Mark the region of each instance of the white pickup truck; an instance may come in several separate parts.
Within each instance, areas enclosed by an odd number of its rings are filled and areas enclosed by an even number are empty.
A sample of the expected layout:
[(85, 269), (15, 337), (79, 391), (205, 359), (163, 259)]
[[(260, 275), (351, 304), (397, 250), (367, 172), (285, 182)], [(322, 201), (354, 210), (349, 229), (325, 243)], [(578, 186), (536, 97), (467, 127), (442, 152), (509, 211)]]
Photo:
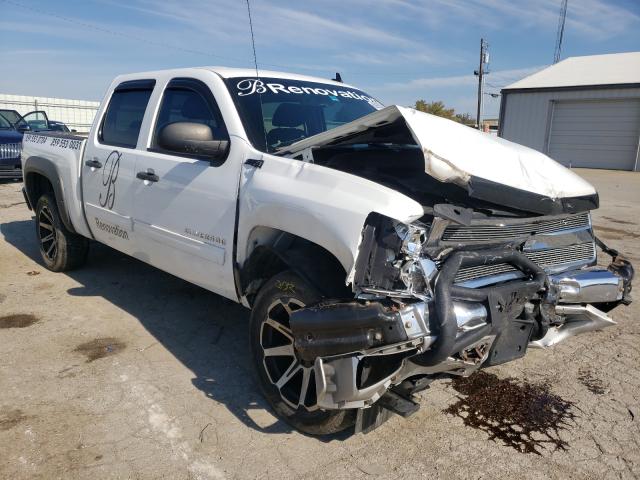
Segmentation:
[[(545, 155), (444, 119), (399, 106), (384, 107), (368, 94), (340, 82), (284, 73), (223, 68), (190, 68), (119, 76), (113, 81), (101, 105), (88, 138), (45, 132), (25, 134), (22, 155), (25, 198), (35, 213), (36, 231), (43, 261), (53, 272), (77, 268), (85, 261), (90, 241), (98, 241), (252, 309), (249, 336), (259, 384), (276, 413), (301, 431), (314, 434), (334, 433), (355, 424), (357, 431), (370, 431), (393, 413), (407, 416), (419, 408), (415, 394), (440, 375), (468, 375), (478, 369), (523, 357), (529, 346), (547, 348), (573, 335), (616, 324), (605, 312), (630, 301), (632, 264), (594, 237), (589, 211), (598, 207), (598, 195), (590, 184)], [(608, 269), (596, 266), (596, 246), (614, 258)]]

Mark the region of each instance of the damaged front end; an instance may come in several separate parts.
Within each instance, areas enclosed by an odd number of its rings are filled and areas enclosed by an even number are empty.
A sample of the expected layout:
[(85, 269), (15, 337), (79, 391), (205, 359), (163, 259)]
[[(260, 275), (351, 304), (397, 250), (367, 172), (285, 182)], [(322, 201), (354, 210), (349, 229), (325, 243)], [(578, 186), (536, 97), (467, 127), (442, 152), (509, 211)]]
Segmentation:
[[(524, 356), (529, 346), (547, 348), (577, 334), (616, 324), (606, 313), (620, 303), (629, 304), (633, 267), (618, 252), (608, 249), (593, 236), (589, 214), (497, 218), (447, 204), (439, 204), (428, 210), (420, 221), (407, 225), (376, 213), (369, 214), (364, 226), (353, 276), (354, 301), (327, 302), (295, 311), (290, 319), (296, 350), (303, 361), (314, 366), (318, 407), (325, 409), (359, 409), (357, 430), (366, 431), (376, 427), (393, 412), (405, 416), (415, 412), (419, 407), (413, 394), (427, 387), (431, 380), (441, 374), (468, 375), (479, 368), (507, 362)], [(607, 268), (596, 266), (596, 242), (614, 259)]]

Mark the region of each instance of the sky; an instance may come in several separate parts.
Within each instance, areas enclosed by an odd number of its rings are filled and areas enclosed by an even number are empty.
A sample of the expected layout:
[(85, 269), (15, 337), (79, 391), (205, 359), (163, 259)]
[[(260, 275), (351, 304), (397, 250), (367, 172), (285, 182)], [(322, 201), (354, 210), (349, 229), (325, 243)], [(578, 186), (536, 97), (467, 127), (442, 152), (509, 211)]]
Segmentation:
[[(441, 101), (458, 112), (476, 114), (477, 79), (472, 73), (478, 67), (480, 37), (489, 41), (490, 72), (486, 77), (486, 92), (499, 94), (500, 88), (552, 64), (561, 0), (312, 0), (250, 0), (258, 65), (262, 69), (286, 71), (328, 78), (340, 72), (344, 81), (360, 88), (386, 104), (413, 105), (416, 100)], [(97, 0), (69, 1), (0, 0), (0, 93), (100, 100), (113, 77), (119, 74), (159, 69), (208, 65), (254, 67), (246, 0)], [(640, 49), (640, 0), (569, 0), (561, 57), (635, 51)], [(483, 118), (498, 117), (499, 99), (486, 95)]]

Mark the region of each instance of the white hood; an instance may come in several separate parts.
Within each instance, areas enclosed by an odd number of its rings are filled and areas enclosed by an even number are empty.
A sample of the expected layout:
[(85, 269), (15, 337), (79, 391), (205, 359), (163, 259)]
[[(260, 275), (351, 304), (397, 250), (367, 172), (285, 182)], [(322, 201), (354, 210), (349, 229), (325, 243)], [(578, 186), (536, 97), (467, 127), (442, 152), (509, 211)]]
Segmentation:
[(332, 144), (338, 144), (363, 132), (386, 126), (402, 118), (411, 135), (424, 154), (426, 173), (439, 181), (467, 187), (473, 177), (546, 197), (552, 200), (596, 195), (594, 187), (576, 174), (540, 152), (479, 131), (449, 120), (409, 108), (397, 106), (389, 106), (352, 122), (295, 143), (283, 150), (287, 154), (294, 154), (309, 148)]

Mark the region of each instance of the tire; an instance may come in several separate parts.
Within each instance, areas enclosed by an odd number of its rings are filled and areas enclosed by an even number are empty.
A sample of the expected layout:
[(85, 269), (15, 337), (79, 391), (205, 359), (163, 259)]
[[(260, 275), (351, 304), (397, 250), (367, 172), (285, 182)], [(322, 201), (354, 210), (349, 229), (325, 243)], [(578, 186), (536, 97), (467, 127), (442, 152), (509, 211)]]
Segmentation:
[[(318, 302), (322, 296), (293, 272), (287, 271), (276, 275), (264, 284), (257, 296), (252, 309), (250, 323), (250, 342), (257, 380), (266, 399), (279, 417), (301, 432), (312, 435), (325, 435), (337, 433), (351, 427), (355, 422), (355, 410), (323, 410), (316, 407), (315, 386), (315, 376), (313, 372), (313, 365), (304, 364), (296, 357), (288, 321), (288, 312)], [(265, 351), (274, 348), (281, 349), (269, 351), (280, 355), (270, 355)]]
[(79, 267), (85, 263), (87, 257), (89, 244), (87, 239), (71, 232), (62, 223), (54, 196), (47, 192), (38, 199), (35, 210), (36, 234), (39, 244), (40, 254), (47, 269), (56, 272), (68, 271)]

